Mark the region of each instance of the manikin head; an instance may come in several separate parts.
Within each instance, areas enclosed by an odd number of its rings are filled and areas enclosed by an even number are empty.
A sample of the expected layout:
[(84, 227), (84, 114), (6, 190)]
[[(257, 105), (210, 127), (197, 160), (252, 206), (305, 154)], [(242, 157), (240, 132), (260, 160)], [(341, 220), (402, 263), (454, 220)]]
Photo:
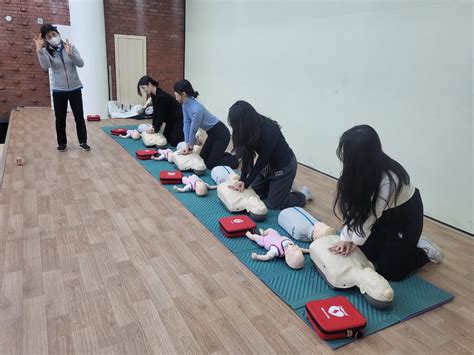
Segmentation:
[(132, 139), (135, 140), (139, 140), (141, 137), (140, 133), (136, 130), (134, 130), (131, 134)]
[(388, 307), (392, 302), (394, 298), (394, 292), (388, 281), (379, 274), (373, 269), (368, 267), (363, 269), (360, 277), (359, 284), (359, 288), (361, 292), (366, 298), (371, 305), (377, 308), (382, 309)]
[(319, 238), (336, 234), (336, 230), (333, 228), (327, 225), (326, 223), (319, 221), (315, 223), (313, 230), (312, 239), (315, 240)]
[(195, 192), (197, 195), (202, 197), (207, 195), (208, 191), (208, 189), (204, 181), (200, 180), (196, 182), (195, 187)]
[(299, 269), (303, 268), (304, 264), (304, 257), (303, 253), (300, 248), (296, 245), (295, 244), (291, 244), (286, 247), (285, 248), (285, 260), (288, 266), (293, 269)]
[(239, 181), (240, 177), (238, 174), (232, 173), (230, 174), (229, 174), (228, 178), (228, 182), (233, 183), (237, 181)]
[(152, 127), (148, 124), (141, 124), (139, 125), (138, 125), (137, 129), (139, 133), (142, 133), (146, 131), (150, 128)]

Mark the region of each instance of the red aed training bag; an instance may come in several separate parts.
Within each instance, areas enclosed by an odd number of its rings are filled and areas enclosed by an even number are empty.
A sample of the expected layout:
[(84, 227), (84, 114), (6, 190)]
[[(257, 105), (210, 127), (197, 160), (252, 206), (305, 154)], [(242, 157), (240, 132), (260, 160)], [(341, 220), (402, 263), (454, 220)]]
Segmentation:
[(221, 230), (225, 236), (230, 238), (237, 237), (241, 237), (245, 235), (248, 230), (252, 233), (255, 233), (256, 227), (256, 223), (246, 215), (238, 215), (234, 216), (224, 217), (219, 220), (219, 225)]
[(345, 296), (337, 296), (326, 299), (310, 301), (306, 303), (306, 309), (307, 317), (313, 328), (322, 339), (328, 340), (355, 337), (357, 338), (362, 336), (362, 330), (366, 327), (367, 323), (365, 318), (350, 302)]
[(182, 181), (182, 172), (178, 170), (174, 171), (161, 171), (160, 174), (160, 182), (163, 184), (180, 184)]
[(122, 135), (126, 135), (127, 131), (127, 129), (119, 128), (117, 129), (113, 129), (111, 130), (111, 134), (117, 136)]
[(101, 119), (99, 115), (87, 115), (87, 121), (100, 121)]
[(144, 150), (140, 150), (136, 151), (136, 157), (141, 160), (147, 160), (151, 159), (152, 156), (158, 153), (157, 150), (151, 149), (146, 149)]

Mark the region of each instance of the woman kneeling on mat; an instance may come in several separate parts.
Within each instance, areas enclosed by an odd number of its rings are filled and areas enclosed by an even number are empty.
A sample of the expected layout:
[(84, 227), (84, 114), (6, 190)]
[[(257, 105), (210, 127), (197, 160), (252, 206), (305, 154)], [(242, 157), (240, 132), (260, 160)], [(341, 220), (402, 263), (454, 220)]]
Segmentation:
[(442, 260), (442, 253), (433, 243), (424, 237), (420, 238), (423, 226), (423, 204), (418, 189), (412, 185), (408, 174), (402, 166), (383, 152), (379, 137), (374, 129), (366, 124), (354, 127), (343, 133), (336, 152), (344, 167), (338, 182), (334, 211), (338, 208), (344, 222), (339, 241), (328, 250), (347, 256), (358, 246), (375, 266), (377, 272), (389, 280), (398, 281), (430, 261), (437, 263)]
[(159, 83), (150, 77), (148, 76), (143, 76), (139, 81), (137, 85), (138, 94), (141, 96), (143, 90), (147, 95), (151, 95), (153, 106), (152, 125), (154, 126), (148, 130), (148, 133), (158, 133), (160, 130), (163, 123), (166, 124), (163, 134), (170, 145), (175, 146), (183, 140), (183, 118), (181, 108), (172, 95), (159, 88)]
[[(244, 101), (238, 101), (229, 108), (228, 122), (233, 131), (232, 140), (237, 156), (242, 159), (242, 172), (240, 181), (233, 185), (234, 189), (242, 191), (250, 186), (259, 195), (269, 209), (282, 209), (295, 206), (301, 207), (313, 198), (309, 188), (304, 187), (299, 191), (292, 191), (292, 187), (297, 171), (297, 159), (285, 139), (277, 122), (260, 114), (248, 103)], [(258, 158), (254, 165), (254, 159), (258, 153)]]
[(188, 80), (180, 80), (174, 86), (176, 100), (182, 104), (182, 108), (184, 120), (184, 128), (183, 128), (186, 147), (181, 154), (188, 154), (193, 148), (197, 131), (200, 128), (207, 132), (207, 137), (200, 154), (209, 170), (219, 165), (228, 166), (232, 168), (237, 168), (239, 164), (237, 157), (225, 151), (230, 143), (230, 133), (228, 128), (215, 116), (211, 113), (200, 103), (196, 99), (198, 92), (194, 90), (191, 84)]

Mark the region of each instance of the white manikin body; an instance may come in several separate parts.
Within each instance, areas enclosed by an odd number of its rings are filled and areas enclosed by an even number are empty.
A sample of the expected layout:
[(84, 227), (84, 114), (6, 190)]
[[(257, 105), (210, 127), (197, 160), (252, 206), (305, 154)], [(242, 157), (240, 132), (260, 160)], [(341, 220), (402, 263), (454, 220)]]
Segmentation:
[(179, 154), (179, 150), (175, 151), (175, 152), (168, 154), (168, 162), (173, 163), (177, 166), (178, 170), (184, 171), (193, 170), (196, 175), (200, 176), (204, 174), (207, 169), (203, 159), (200, 156), (198, 151), (193, 150), (192, 152), (185, 155)]
[(248, 188), (241, 192), (235, 190), (228, 186), (238, 181), (239, 177), (238, 175), (230, 175), (229, 180), (218, 185), (217, 190), (218, 196), (219, 198), (230, 212), (235, 212), (248, 211), (255, 220), (260, 221), (265, 219), (268, 212), (267, 208), (252, 188)]
[(350, 255), (346, 256), (335, 254), (328, 250), (335, 243), (340, 240), (338, 235), (319, 237), (312, 242), (309, 249), (311, 258), (313, 262), (323, 278), (334, 288), (349, 288), (357, 286), (367, 299), (371, 305), (377, 308), (385, 308), (391, 305), (394, 297), (394, 292), (387, 280), (376, 272), (373, 265), (366, 257), (360, 249), (356, 248)]
[(159, 133), (154, 133), (152, 134), (145, 131), (141, 133), (141, 135), (143, 143), (146, 147), (155, 147), (155, 146), (160, 148), (166, 146), (167, 142), (167, 141), (163, 134)]

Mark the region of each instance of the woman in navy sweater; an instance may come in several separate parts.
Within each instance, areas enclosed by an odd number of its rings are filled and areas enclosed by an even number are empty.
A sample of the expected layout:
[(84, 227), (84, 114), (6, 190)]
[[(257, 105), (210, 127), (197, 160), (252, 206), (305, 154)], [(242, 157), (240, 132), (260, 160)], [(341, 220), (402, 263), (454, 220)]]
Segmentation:
[[(277, 122), (260, 114), (248, 103), (244, 101), (238, 101), (229, 109), (228, 121), (233, 130), (232, 139), (237, 156), (242, 159), (242, 172), (240, 181), (233, 186), (239, 192), (251, 186), (270, 209), (282, 209), (295, 206), (304, 206), (306, 202), (312, 199), (312, 195), (308, 188), (304, 187), (299, 191), (292, 191), (292, 187), (297, 171), (297, 159), (285, 139)], [(257, 155), (258, 159), (254, 162)]]

